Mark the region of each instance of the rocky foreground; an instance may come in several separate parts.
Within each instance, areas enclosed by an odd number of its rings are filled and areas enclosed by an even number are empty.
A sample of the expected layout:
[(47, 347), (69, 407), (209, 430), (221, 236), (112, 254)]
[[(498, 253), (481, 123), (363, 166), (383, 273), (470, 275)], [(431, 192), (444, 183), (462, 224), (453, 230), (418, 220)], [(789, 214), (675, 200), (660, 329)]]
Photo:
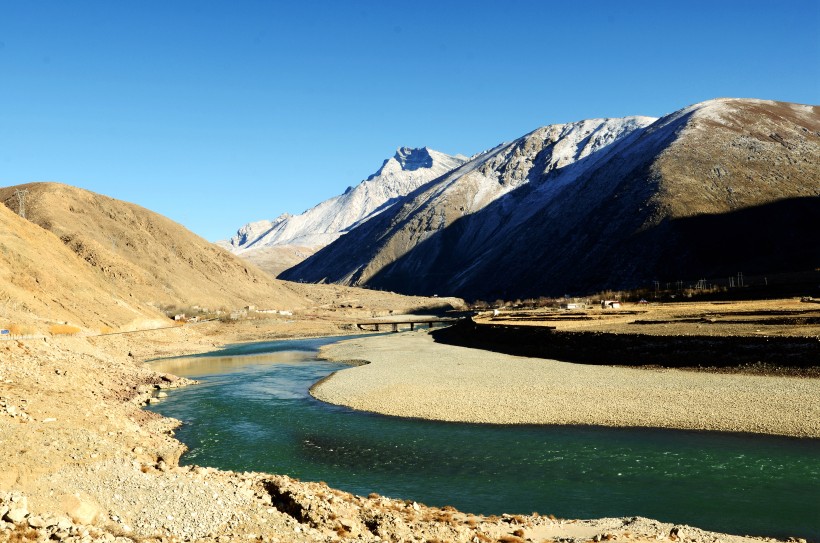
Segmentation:
[(692, 527), (667, 524), (637, 517), (586, 521), (567, 520), (541, 515), (486, 517), (379, 496), (356, 496), (330, 488), (321, 482), (300, 482), (278, 474), (224, 472), (206, 467), (177, 465), (184, 446), (172, 437), (176, 422), (143, 410), (141, 406), (167, 389), (188, 384), (183, 380), (153, 371), (143, 363), (153, 356), (210, 350), (230, 338), (221, 335), (215, 324), (213, 329), (178, 328), (142, 334), (88, 338), (61, 337), (23, 341), (0, 341), (0, 541), (133, 542), (226, 541), (448, 541), (481, 542), (626, 540), (647, 541), (741, 542), (753, 539), (705, 532)]

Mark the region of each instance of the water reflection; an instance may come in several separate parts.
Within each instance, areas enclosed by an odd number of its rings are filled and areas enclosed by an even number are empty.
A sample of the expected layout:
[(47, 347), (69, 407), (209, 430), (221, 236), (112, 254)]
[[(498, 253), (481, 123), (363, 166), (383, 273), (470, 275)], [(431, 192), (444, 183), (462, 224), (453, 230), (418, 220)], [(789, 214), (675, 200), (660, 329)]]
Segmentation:
[(291, 364), (302, 363), (307, 358), (312, 358), (316, 352), (312, 350), (296, 350), (292, 351), (281, 351), (272, 353), (222, 356), (191, 356), (158, 360), (151, 362), (151, 367), (157, 371), (174, 374), (178, 376), (198, 379), (214, 375), (227, 374), (242, 370), (250, 366), (256, 366), (278, 364)]

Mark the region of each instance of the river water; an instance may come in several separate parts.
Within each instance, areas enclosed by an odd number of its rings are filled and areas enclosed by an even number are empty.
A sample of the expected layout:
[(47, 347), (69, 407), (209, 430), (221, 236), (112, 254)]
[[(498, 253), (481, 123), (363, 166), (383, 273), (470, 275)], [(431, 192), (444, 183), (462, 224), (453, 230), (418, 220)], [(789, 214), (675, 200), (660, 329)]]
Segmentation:
[(487, 514), (540, 512), (566, 518), (589, 518), (636, 515), (736, 534), (820, 538), (820, 440), (687, 431), (553, 426), (511, 426), (446, 423), (381, 416), (329, 405), (313, 399), (307, 391), (314, 382), (346, 366), (316, 359), (317, 347), (340, 338), (322, 338), (241, 345), (210, 355), (153, 362), (157, 369), (201, 380), (203, 384), (171, 391), (170, 396), (150, 409), (184, 422), (175, 435), (190, 448), (180, 463), (212, 466), (237, 471), (262, 471), (328, 483), (334, 487), (364, 495), (372, 492), (437, 506), (452, 505), (463, 511)]

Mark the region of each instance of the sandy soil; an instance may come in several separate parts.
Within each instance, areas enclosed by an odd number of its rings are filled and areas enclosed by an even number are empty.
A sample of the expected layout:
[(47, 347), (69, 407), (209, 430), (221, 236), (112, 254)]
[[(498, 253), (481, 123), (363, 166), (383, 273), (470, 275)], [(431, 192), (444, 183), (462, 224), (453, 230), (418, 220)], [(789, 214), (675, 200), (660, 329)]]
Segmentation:
[[(310, 335), (349, 334), (350, 321), (334, 322), (334, 311), (292, 321), (249, 322), (226, 325), (214, 323), (148, 332), (91, 338), (55, 337), (26, 341), (0, 341), (0, 541), (34, 541), (50, 539), (74, 542), (268, 541), (480, 541), (575, 541), (604, 540), (657, 541), (738, 542), (750, 539), (703, 532), (697, 529), (635, 518), (570, 521), (535, 515), (516, 517), (486, 517), (376, 496), (353, 496), (318, 483), (300, 482), (273, 474), (223, 472), (204, 467), (179, 467), (177, 461), (184, 448), (172, 435), (176, 422), (142, 410), (145, 401), (162, 396), (166, 389), (188, 384), (170, 375), (158, 374), (143, 363), (150, 358), (206, 351), (235, 342)], [(425, 334), (356, 340), (367, 347), (368, 354), (350, 351), (352, 358), (370, 357), (375, 345), (394, 340), (394, 346), (405, 346), (395, 356), (409, 359), (418, 345), (428, 345)], [(814, 410), (805, 417), (818, 419)]]

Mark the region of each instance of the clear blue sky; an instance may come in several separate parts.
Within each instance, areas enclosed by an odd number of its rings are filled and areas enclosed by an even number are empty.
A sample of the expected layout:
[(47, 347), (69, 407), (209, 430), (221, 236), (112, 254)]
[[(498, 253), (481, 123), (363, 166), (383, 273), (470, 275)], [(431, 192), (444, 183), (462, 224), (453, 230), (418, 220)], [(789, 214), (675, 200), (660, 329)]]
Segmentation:
[(139, 204), (172, 218), (209, 240), (225, 239), (246, 222), (302, 211), (356, 183), (375, 171), (399, 146), (427, 146), (448, 153), (473, 154), (547, 124), (636, 114), (659, 116), (699, 101), (722, 96), (751, 97), (820, 104), (820, 0), (598, 1), (326, 1), (64, 1), (0, 0), (0, 186), (47, 180), (66, 183)]

